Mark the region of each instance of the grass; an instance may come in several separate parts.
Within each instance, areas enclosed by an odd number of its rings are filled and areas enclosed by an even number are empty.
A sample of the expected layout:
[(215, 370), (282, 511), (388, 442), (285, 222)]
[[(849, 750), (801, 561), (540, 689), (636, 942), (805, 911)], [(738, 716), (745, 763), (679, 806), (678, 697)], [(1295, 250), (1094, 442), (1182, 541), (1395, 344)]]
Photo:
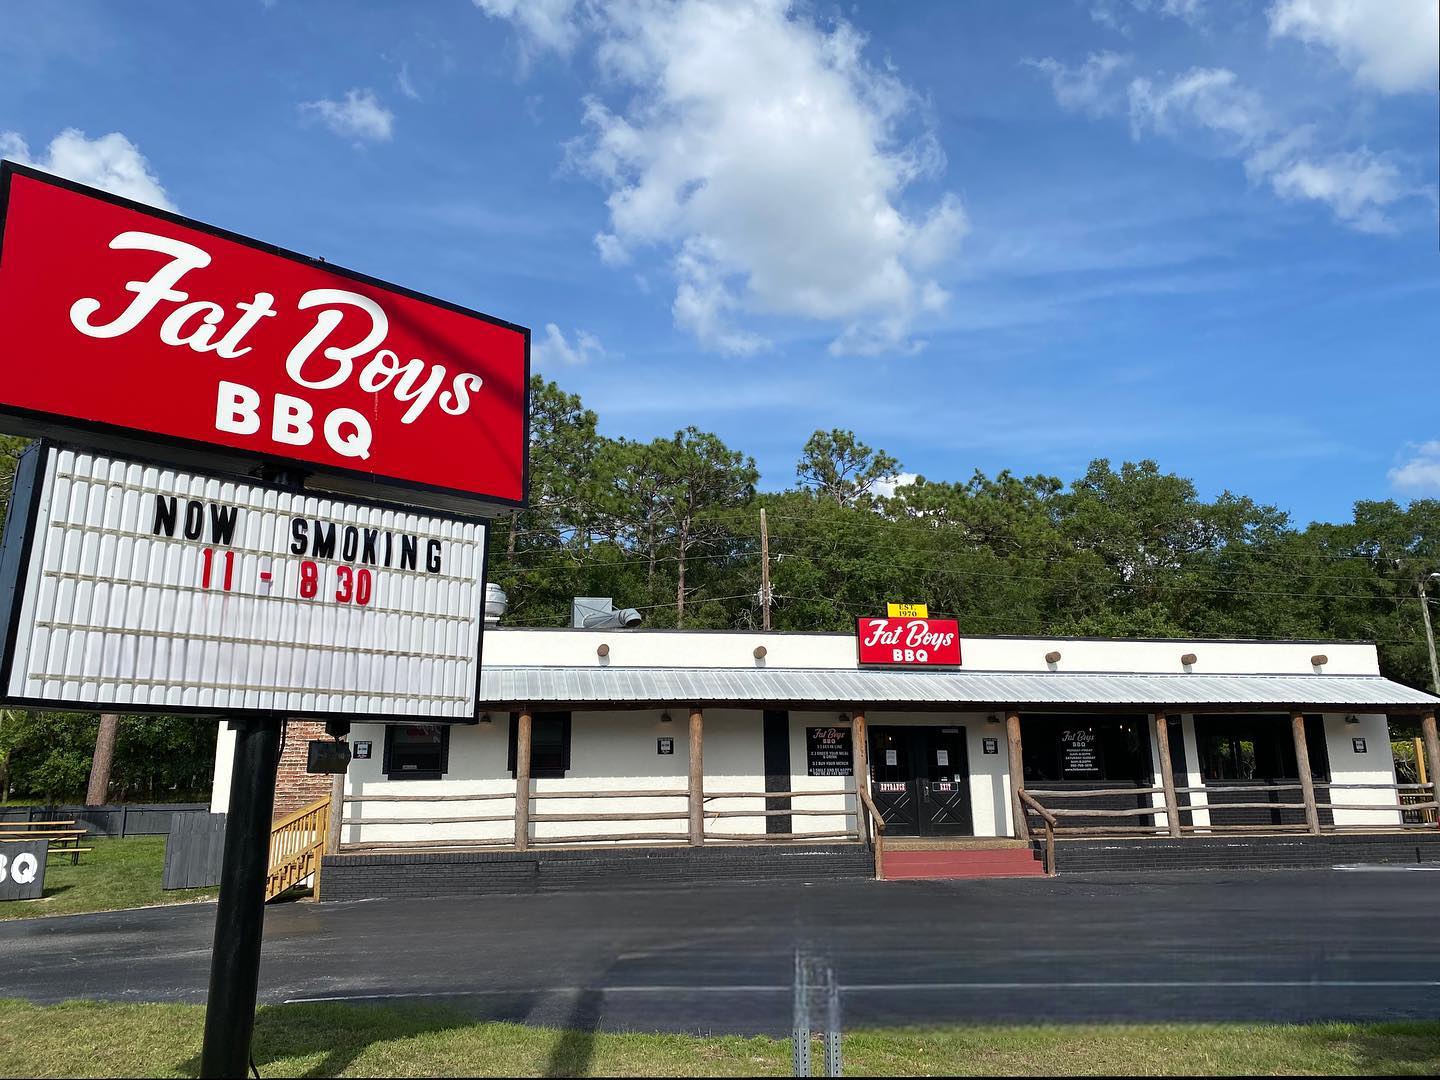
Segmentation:
[[(953, 1027), (864, 1031), (848, 1034), (843, 1048), (847, 1075), (1069, 1075), (1440, 1074), (1440, 1021), (1387, 1024), (1066, 1026), (1025, 1027)], [(263, 1007), (257, 1015), (254, 1058), (262, 1076), (564, 1076), (581, 1075), (696, 1076), (789, 1075), (789, 1042), (762, 1037), (613, 1034), (531, 1028), (509, 1023), (479, 1022), (446, 1007), (301, 1004)], [(71, 1002), (50, 1007), (0, 1000), (0, 1076), (196, 1076), (203, 1021), (201, 1005)]]
[(10, 901), (0, 905), (0, 919), (26, 918), (99, 911), (212, 899), (219, 893), (217, 888), (166, 891), (162, 889), (165, 836), (143, 836), (120, 839), (86, 839), (83, 844), (94, 849), (81, 854), (79, 865), (72, 865), (69, 857), (53, 853), (47, 860), (44, 895), (38, 900)]

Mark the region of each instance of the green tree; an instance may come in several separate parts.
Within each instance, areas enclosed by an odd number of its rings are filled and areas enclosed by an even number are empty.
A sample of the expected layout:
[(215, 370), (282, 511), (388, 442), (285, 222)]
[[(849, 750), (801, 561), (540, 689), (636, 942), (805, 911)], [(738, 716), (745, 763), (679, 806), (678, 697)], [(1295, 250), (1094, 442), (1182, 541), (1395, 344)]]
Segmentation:
[(832, 500), (841, 506), (851, 506), (871, 497), (877, 483), (894, 477), (901, 467), (898, 460), (882, 450), (876, 450), (858, 440), (852, 431), (834, 429), (828, 432), (817, 430), (807, 440), (796, 468), (796, 475), (802, 486), (814, 491), (818, 496)]

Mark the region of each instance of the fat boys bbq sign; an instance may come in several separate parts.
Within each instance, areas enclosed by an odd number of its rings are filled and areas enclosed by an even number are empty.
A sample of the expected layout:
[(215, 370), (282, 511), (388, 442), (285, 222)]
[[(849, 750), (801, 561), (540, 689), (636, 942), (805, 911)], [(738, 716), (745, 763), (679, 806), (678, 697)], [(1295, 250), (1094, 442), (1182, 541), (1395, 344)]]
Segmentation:
[(506, 506), (524, 502), (529, 332), (520, 327), (7, 163), (0, 170), (0, 326), (3, 330), (0, 407), (36, 435), (80, 428), (100, 436), (161, 439), (249, 465), (257, 458), (298, 462), (307, 470), (404, 492), (408, 503), (424, 490)]
[(859, 619), (857, 623), (857, 640), (858, 662), (862, 665), (909, 667), (960, 666), (961, 651), (957, 620), (922, 618), (871, 617)]
[[(529, 332), (523, 328), (5, 162), (0, 173), (0, 426), (47, 438), (23, 457), (0, 551), (0, 699), (32, 707), (465, 721), (476, 714), (484, 601), (486, 520), (495, 507), (525, 504)], [(387, 499), (383, 504), (301, 489), (294, 474), (313, 476), (317, 485)], [(283, 485), (257, 481), (258, 465), (290, 472)]]

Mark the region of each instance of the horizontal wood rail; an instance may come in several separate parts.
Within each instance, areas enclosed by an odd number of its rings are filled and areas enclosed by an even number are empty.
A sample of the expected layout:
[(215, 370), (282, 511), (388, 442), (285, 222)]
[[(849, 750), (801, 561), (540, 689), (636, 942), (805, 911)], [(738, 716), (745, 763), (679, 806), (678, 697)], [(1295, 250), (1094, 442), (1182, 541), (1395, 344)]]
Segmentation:
[(689, 798), (689, 789), (657, 789), (655, 790), (618, 790), (583, 792), (555, 791), (539, 791), (531, 793), (531, 799), (638, 798)]
[(371, 825), (421, 825), (500, 822), (513, 821), (513, 814), (501, 815), (468, 815), (437, 817), (407, 817), (367, 818), (344, 817), (341, 824), (362, 826)]
[(842, 789), (840, 790), (806, 791), (753, 792), (709, 793), (704, 794), (704, 800), (749, 798), (760, 799), (823, 797), (848, 797), (855, 792)]
[(384, 794), (346, 795), (344, 802), (358, 804), (369, 802), (454, 802), (514, 799), (514, 793), (510, 791), (467, 794), (448, 794), (426, 795), (400, 794), (390, 795)]
[[(1174, 794), (1192, 796), (1187, 802), (1169, 807), (1152, 799), (1166, 794), (1162, 787), (1097, 788), (1089, 790), (1020, 789), (1019, 797), (1026, 816), (1037, 816), (1046, 824), (1048, 844), (1051, 833), (1068, 837), (1137, 835), (1202, 836), (1260, 832), (1283, 833), (1393, 832), (1436, 827), (1431, 810), (1440, 810), (1434, 784), (1364, 783), (1333, 783), (1319, 778), (1308, 788), (1302, 781), (1234, 782), (1173, 788)], [(1234, 824), (1213, 818), (1228, 811), (1290, 812), (1305, 815), (1306, 821)], [(1132, 797), (1145, 803), (1131, 807), (1046, 806), (1045, 802)], [(1321, 811), (1359, 815), (1384, 814), (1391, 820), (1337, 823), (1318, 820)], [(1390, 801), (1372, 803), (1344, 801), (1344, 792), (1383, 792)], [(1106, 819), (1161, 819), (1174, 812), (1177, 828), (1136, 820), (1125, 824), (1103, 825)], [(1251, 795), (1244, 801), (1197, 799), (1193, 796)], [(1305, 798), (1272, 801), (1264, 797), (1283, 793), (1302, 793)], [(1404, 814), (1417, 812), (1423, 820), (1405, 821)], [(1068, 819), (1087, 819), (1087, 824), (1063, 824)], [(1203, 814), (1208, 823), (1197, 823), (1197, 814)], [(1329, 796), (1324, 801), (1313, 795)]]
[(1038, 802), (1032, 794), (1021, 787), (1018, 791), (1019, 799), (1026, 808), (1033, 811), (1041, 818), (1045, 832), (1045, 857), (1044, 868), (1047, 876), (1056, 876), (1057, 872), (1055, 861), (1055, 839), (1057, 823), (1056, 812), (1051, 811)]
[(269, 853), (269, 867), (264, 899), (268, 901), (313, 876), (316, 895), (319, 891), (321, 863), (330, 812), (330, 800), (328, 795), (272, 823)]

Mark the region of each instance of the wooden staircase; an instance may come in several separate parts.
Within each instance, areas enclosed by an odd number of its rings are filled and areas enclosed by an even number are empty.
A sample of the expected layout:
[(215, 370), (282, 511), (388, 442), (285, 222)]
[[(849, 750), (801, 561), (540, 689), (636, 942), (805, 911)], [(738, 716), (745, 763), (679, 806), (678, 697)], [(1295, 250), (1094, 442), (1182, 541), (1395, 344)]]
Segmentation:
[(265, 896), (267, 902), (314, 876), (314, 893), (319, 894), (319, 878), (330, 813), (330, 798), (326, 797), (311, 803), (272, 823), (269, 856), (269, 868)]

